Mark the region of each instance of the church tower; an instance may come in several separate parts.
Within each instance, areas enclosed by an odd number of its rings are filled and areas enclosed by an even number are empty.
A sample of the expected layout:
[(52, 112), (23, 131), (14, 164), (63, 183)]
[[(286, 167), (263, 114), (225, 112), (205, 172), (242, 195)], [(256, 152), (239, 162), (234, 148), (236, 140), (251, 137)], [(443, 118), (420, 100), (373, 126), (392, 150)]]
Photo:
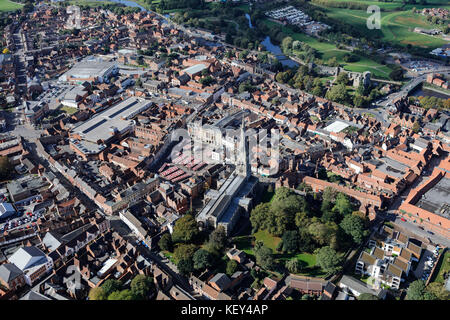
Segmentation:
[(249, 156), (247, 143), (245, 133), (245, 123), (244, 116), (242, 119), (240, 131), (240, 143), (238, 153), (238, 157), (237, 172), (238, 174), (247, 178), (250, 176)]

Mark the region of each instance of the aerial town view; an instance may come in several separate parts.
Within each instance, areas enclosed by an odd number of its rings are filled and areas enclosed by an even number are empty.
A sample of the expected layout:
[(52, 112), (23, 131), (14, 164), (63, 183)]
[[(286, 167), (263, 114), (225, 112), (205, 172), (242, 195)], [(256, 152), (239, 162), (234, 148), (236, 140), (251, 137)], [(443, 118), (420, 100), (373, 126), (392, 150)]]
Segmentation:
[(298, 300), (294, 304), (319, 304), (321, 300), (395, 300), (450, 300), (450, 63), (450, 2), (445, 0), (0, 0), (0, 300), (145, 300), (148, 304), (166, 299), (184, 306), (177, 314), (214, 316), (232, 309), (217, 310), (207, 300), (227, 301), (236, 313), (240, 304), (252, 307), (248, 314), (260, 314), (284, 300)]

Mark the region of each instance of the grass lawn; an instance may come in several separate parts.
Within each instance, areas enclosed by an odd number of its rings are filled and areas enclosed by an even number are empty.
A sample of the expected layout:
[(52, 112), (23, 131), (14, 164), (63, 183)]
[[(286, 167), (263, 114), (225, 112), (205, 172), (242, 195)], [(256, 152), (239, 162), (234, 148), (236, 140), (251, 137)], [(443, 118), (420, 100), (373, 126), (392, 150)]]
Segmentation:
[(264, 244), (266, 246), (273, 250), (274, 254), (278, 245), (281, 241), (281, 238), (273, 236), (267, 231), (265, 230), (259, 230), (258, 232), (254, 234), (255, 240), (256, 241), (262, 241)]
[(0, 0), (0, 11), (3, 12), (12, 11), (20, 9), (23, 7), (23, 4), (17, 3), (7, 0)]
[(447, 249), (443, 257), (440, 259), (439, 264), (436, 268), (438, 268), (439, 272), (438, 271), (434, 277), (433, 282), (444, 283), (444, 281), (443, 274), (450, 271), (450, 250)]
[(241, 236), (233, 238), (233, 242), (239, 250), (243, 251), (247, 254), (254, 256), (253, 248), (257, 240), (261, 241), (275, 253), (277, 245), (281, 242), (281, 238), (273, 236), (266, 230), (261, 230), (250, 236)]
[(173, 253), (172, 253), (168, 251), (162, 251), (163, 255), (169, 259), (172, 263), (176, 264), (175, 260), (173, 256)]
[(105, 4), (116, 4), (115, 2), (109, 1), (104, 1), (86, 0), (71, 0), (67, 2), (73, 5), (79, 5), (86, 6), (94, 8), (94, 7), (98, 7)]
[[(421, 47), (434, 48), (440, 47), (446, 43), (442, 38), (420, 34), (413, 31), (415, 27), (419, 27), (427, 29), (435, 28), (436, 26), (426, 21), (426, 17), (419, 14), (412, 13), (411, 8), (404, 10), (399, 10), (392, 12), (381, 12), (381, 30), (376, 29), (368, 31), (387, 42), (395, 43), (406, 46), (408, 44)], [(367, 28), (366, 24), (367, 19), (370, 15), (364, 10), (353, 10), (337, 8), (323, 8), (328, 16), (336, 20), (344, 21), (358, 29)], [(381, 4), (379, 1), (377, 5)]]
[(75, 113), (79, 110), (76, 108), (65, 106), (63, 106), (59, 109), (69, 114), (70, 115)]

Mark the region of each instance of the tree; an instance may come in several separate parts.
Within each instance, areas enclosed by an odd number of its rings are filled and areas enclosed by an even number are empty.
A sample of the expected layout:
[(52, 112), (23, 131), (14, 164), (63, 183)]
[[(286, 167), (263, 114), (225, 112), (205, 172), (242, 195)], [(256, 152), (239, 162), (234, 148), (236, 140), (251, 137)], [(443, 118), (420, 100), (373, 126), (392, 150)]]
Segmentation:
[(212, 265), (212, 261), (211, 254), (207, 251), (203, 249), (199, 249), (194, 253), (193, 258), (193, 267), (198, 270), (203, 270), (210, 267)]
[(136, 86), (140, 88), (142, 87), (142, 80), (139, 78), (138, 78), (135, 83)]
[(260, 266), (265, 269), (269, 269), (273, 267), (274, 263), (273, 255), (271, 249), (265, 246), (261, 243), (257, 242), (255, 246), (254, 251), (256, 259), (256, 263)]
[(238, 263), (234, 260), (230, 260), (227, 262), (226, 269), (226, 274), (229, 276), (233, 275), (236, 271), (238, 267)]
[(107, 294), (106, 296), (104, 289), (101, 287), (95, 287), (97, 288), (92, 288), (89, 292), (89, 300), (106, 300), (108, 296)]
[(403, 69), (400, 67), (396, 67), (390, 72), (389, 76), (392, 80), (399, 81), (403, 79)]
[(438, 297), (434, 294), (433, 289), (429, 291), (425, 285), (425, 281), (421, 280), (417, 280), (413, 282), (412, 282), (408, 288), (407, 293), (406, 299), (409, 300), (438, 300)]
[(194, 270), (193, 262), (192, 259), (182, 259), (184, 260), (180, 260), (177, 264), (177, 267), (179, 272), (184, 275), (187, 275)]
[(286, 231), (282, 238), (283, 247), (283, 251), (290, 253), (294, 253), (298, 251), (298, 245), (300, 240), (298, 231), (294, 230), (294, 231)]
[(358, 108), (362, 107), (365, 103), (366, 102), (365, 98), (361, 95), (358, 94), (353, 97), (353, 106)]
[(111, 293), (108, 297), (108, 300), (135, 300), (136, 298), (133, 294), (133, 292), (129, 289), (124, 289), (126, 290), (119, 291), (115, 291)]
[(421, 280), (417, 280), (413, 282), (412, 282), (408, 288), (407, 293), (406, 299), (409, 300), (424, 300), (424, 295), (426, 291), (425, 281)]
[(340, 84), (347, 85), (347, 84), (349, 80), (348, 74), (344, 72), (341, 73), (340, 72), (336, 78), (336, 84)]
[(9, 160), (7, 156), (0, 156), (0, 179), (2, 180), (6, 179), (10, 177), (12, 170), (13, 172), (13, 167)]
[(191, 214), (187, 214), (176, 221), (173, 229), (172, 238), (173, 242), (190, 242), (194, 240), (199, 234), (199, 232), (195, 218)]
[(334, 85), (326, 94), (326, 98), (333, 101), (340, 103), (345, 103), (349, 101), (349, 97), (350, 97), (348, 93), (345, 85), (341, 83), (341, 84)]
[(165, 233), (160, 239), (158, 243), (159, 249), (167, 251), (172, 252), (173, 248), (172, 238), (170, 234), (169, 233)]
[(432, 282), (430, 283), (429, 283), (426, 289), (427, 291), (428, 292), (433, 295), (436, 296), (437, 299), (442, 300), (450, 300), (450, 292), (446, 290), (445, 285), (441, 283), (436, 282)]
[(376, 296), (372, 294), (368, 293), (363, 293), (358, 296), (358, 300), (378, 300), (380, 299)]
[(323, 223), (319, 221), (315, 221), (309, 225), (307, 230), (310, 235), (319, 246), (327, 245), (333, 248), (337, 248), (337, 240), (338, 226), (333, 222), (329, 222)]
[(342, 259), (339, 255), (335, 250), (328, 246), (326, 246), (319, 249), (316, 257), (317, 263), (322, 269), (324, 271), (328, 273), (334, 273), (340, 271), (342, 267), (342, 266), (339, 265), (342, 263)]
[(413, 125), (412, 127), (412, 131), (415, 133), (418, 133), (419, 132), (421, 128), (419, 122), (416, 120)]
[(108, 279), (101, 285), (102, 289), (103, 289), (106, 296), (109, 297), (110, 294), (116, 291), (120, 291), (122, 288), (122, 283), (118, 280), (112, 279)]
[(196, 250), (196, 246), (192, 244), (181, 244), (175, 248), (174, 253), (174, 257), (177, 262), (183, 260), (193, 259), (192, 258)]
[(345, 216), (340, 225), (340, 226), (344, 231), (347, 235), (351, 236), (353, 240), (356, 244), (361, 244), (363, 240), (363, 238), (367, 235), (368, 231), (366, 229), (365, 231), (364, 222), (362, 218), (356, 215), (348, 215), (346, 216)]
[(301, 265), (298, 259), (297, 258), (293, 258), (289, 260), (288, 260), (285, 265), (289, 272), (294, 273), (298, 273), (301, 269)]
[(210, 234), (209, 241), (210, 246), (217, 252), (221, 252), (225, 247), (227, 243), (227, 237), (225, 229), (223, 226), (219, 226)]
[(288, 37), (290, 36), (284, 38), (281, 44), (281, 46), (283, 50), (283, 52), (288, 52), (292, 49), (293, 41), (292, 37)]
[(131, 282), (130, 286), (132, 294), (137, 298), (135, 299), (143, 299), (147, 298), (149, 294), (154, 288), (153, 280), (152, 277), (151, 277), (144, 275), (136, 275)]
[(353, 207), (350, 201), (345, 193), (339, 192), (337, 195), (335, 204), (334, 209), (338, 211), (341, 215), (345, 216), (351, 214), (353, 211)]

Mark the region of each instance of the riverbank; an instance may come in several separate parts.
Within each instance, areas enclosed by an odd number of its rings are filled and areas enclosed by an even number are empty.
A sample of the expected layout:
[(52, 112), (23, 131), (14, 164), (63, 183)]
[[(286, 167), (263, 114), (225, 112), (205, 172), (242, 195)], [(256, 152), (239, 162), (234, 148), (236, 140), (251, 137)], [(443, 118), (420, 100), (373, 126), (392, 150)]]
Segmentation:
[(428, 90), (436, 92), (447, 96), (447, 98), (450, 98), (450, 90), (441, 88), (431, 84), (427, 83), (423, 83), (423, 88), (427, 89)]

